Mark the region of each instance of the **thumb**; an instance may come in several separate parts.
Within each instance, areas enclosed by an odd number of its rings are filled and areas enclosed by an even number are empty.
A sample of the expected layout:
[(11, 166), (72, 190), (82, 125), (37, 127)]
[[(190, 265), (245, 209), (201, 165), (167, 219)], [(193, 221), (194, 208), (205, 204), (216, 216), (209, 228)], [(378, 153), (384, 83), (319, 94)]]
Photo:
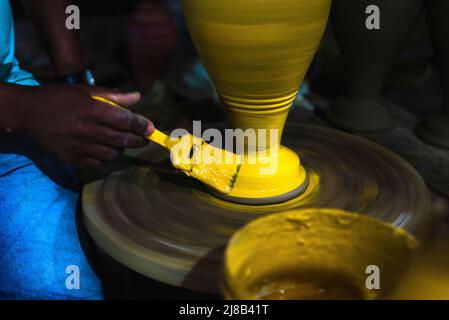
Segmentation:
[(133, 106), (141, 100), (141, 94), (138, 92), (130, 92), (128, 93), (122, 92), (116, 89), (102, 88), (92, 88), (90, 95), (93, 96), (99, 96), (111, 101), (123, 107), (127, 107), (128, 108)]

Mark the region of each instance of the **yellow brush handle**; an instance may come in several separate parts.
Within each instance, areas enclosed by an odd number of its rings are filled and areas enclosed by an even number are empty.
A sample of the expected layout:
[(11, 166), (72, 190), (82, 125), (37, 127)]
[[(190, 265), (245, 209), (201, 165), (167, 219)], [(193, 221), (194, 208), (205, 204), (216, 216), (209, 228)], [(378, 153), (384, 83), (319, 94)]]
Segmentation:
[(100, 96), (92, 96), (91, 95), (92, 99), (108, 104), (112, 106), (118, 107), (122, 107), (121, 106), (114, 102), (110, 100)]
[[(156, 143), (169, 150), (171, 149), (172, 145), (170, 138), (170, 137), (160, 131), (156, 129), (146, 138), (151, 141)], [(121, 107), (121, 106), (114, 102), (110, 100), (100, 96), (91, 96), (93, 99), (107, 104), (116, 107)]]
[(149, 140), (160, 145), (165, 148), (169, 150), (171, 150), (171, 149), (176, 142), (172, 141), (169, 136), (156, 129), (155, 128), (151, 135), (147, 137)]

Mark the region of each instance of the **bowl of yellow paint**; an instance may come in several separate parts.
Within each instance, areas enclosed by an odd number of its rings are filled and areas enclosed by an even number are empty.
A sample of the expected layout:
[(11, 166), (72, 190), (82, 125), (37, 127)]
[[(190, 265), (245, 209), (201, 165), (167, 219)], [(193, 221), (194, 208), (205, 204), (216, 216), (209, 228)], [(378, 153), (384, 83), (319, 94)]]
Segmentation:
[(380, 298), (393, 287), (406, 271), (418, 242), (414, 237), (405, 231), (375, 218), (368, 216), (335, 209), (303, 209), (265, 216), (248, 224), (233, 236), (226, 248), (220, 282), (221, 291), (226, 299), (256, 299), (269, 300), (288, 299), (292, 300), (303, 299), (373, 299)]

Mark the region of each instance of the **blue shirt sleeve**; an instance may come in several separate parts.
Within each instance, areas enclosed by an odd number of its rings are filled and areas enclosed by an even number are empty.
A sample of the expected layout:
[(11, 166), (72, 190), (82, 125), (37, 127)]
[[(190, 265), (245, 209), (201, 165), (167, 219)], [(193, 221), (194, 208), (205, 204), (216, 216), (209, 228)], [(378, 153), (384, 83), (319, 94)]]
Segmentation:
[(34, 86), (40, 85), (34, 80), (33, 75), (20, 69), (20, 66), (17, 60), (14, 56), (15, 48), (15, 38), (13, 18), (9, 0), (0, 0), (0, 82)]

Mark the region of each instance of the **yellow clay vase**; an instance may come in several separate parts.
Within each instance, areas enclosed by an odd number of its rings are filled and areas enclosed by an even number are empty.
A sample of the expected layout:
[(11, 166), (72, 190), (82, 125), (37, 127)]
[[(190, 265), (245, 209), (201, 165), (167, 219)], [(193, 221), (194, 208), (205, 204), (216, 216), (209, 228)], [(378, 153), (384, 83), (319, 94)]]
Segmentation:
[[(192, 37), (200, 55), (215, 85), (232, 126), (243, 130), (255, 129), (277, 130), (278, 138), (272, 143), (268, 136), (265, 150), (261, 150), (260, 139), (257, 146), (247, 142), (245, 147), (246, 157), (233, 189), (225, 198), (245, 203), (270, 203), (286, 200), (301, 192), (307, 183), (307, 175), (296, 153), (284, 147), (280, 147), (280, 142), (289, 110), (295, 99), (301, 83), (316, 51), (325, 28), (332, 0), (182, 0), (183, 9)], [(255, 150), (268, 152), (266, 156), (258, 156), (255, 161), (250, 161), (256, 157)], [(277, 170), (262, 170), (266, 166)]]

